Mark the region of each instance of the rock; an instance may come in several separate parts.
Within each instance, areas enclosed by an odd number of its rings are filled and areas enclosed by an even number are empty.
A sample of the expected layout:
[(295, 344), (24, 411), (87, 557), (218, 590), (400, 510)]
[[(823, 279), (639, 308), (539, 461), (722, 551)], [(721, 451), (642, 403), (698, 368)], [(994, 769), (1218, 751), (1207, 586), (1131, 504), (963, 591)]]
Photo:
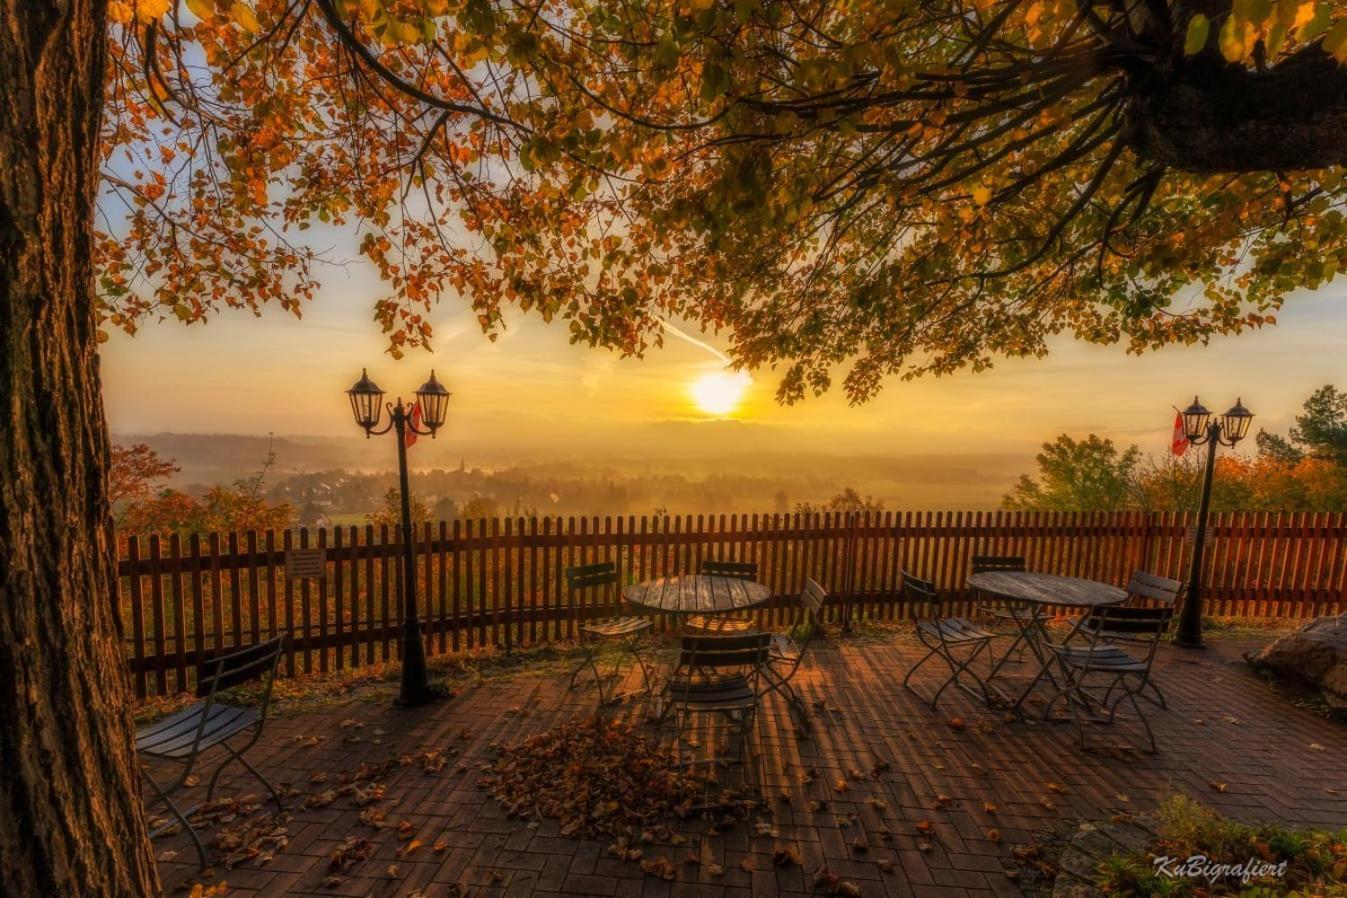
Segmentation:
[(1319, 691), (1328, 706), (1336, 710), (1347, 710), (1347, 614), (1313, 620), (1293, 632), (1280, 637), (1249, 658), (1251, 664), (1298, 685)]

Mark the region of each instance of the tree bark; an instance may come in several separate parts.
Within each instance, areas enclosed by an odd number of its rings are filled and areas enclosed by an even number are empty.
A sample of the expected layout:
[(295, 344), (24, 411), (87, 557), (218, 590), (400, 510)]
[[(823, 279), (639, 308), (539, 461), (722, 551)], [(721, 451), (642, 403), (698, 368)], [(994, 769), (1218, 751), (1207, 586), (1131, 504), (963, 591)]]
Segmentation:
[(1164, 163), (1175, 169), (1199, 173), (1286, 172), (1347, 164), (1347, 70), (1316, 43), (1263, 72), (1226, 64), (1212, 49), (1181, 62), (1171, 71), (1143, 74), (1133, 86), (1135, 93), (1128, 109), (1128, 141), (1140, 157)]
[(114, 563), (105, 477), (109, 454), (99, 381), (92, 254), (94, 204), (99, 179), (98, 142), (106, 48), (105, 0), (0, 0), (0, 210), (0, 894), (16, 896), (147, 896), (160, 892), (138, 788), (127, 677), (111, 597)]

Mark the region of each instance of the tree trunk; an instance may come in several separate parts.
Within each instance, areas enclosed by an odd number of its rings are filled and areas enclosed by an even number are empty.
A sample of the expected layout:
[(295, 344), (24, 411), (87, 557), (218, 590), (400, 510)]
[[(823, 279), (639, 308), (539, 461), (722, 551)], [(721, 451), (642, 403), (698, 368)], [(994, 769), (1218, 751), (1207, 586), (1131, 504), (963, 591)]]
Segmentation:
[(103, 0), (0, 0), (0, 225), (0, 894), (21, 896), (150, 896), (160, 891), (138, 790), (126, 671), (110, 596), (115, 571), (105, 477), (109, 454), (99, 381), (92, 259), (92, 228), (99, 169), (97, 150), (105, 62), (106, 12)]

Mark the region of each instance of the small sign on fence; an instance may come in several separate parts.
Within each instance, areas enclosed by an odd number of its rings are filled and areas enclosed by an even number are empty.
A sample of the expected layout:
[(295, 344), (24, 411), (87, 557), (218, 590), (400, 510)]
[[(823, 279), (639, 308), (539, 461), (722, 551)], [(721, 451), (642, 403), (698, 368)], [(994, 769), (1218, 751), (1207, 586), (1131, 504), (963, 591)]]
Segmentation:
[(286, 578), (290, 580), (295, 580), (309, 578), (320, 578), (326, 575), (326, 567), (325, 550), (321, 548), (289, 549), (285, 554)]

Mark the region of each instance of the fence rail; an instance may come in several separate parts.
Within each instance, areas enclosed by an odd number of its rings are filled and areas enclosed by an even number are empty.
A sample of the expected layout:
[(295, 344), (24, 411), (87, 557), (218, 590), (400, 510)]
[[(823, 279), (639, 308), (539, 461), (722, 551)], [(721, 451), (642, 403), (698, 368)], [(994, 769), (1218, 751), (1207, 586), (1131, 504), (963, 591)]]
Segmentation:
[[(624, 583), (697, 570), (703, 558), (755, 561), (774, 598), (757, 613), (763, 627), (786, 624), (806, 576), (830, 590), (829, 616), (891, 620), (909, 614), (900, 594), (900, 570), (933, 580), (958, 604), (972, 602), (965, 580), (973, 553), (1025, 555), (1030, 569), (1120, 583), (1137, 567), (1185, 580), (1192, 553), (1189, 517), (1171, 513), (881, 512), (853, 513), (508, 519), (444, 522), (419, 528), (415, 538), (418, 595), (428, 653), (446, 653), (486, 646), (512, 647), (573, 637), (576, 620), (617, 610), (618, 597), (574, 597), (564, 589), (562, 572), (569, 564), (615, 561)], [(292, 675), (362, 666), (399, 657), (400, 573), (397, 528), (368, 526), (123, 539), (116, 602), (137, 694), (164, 694), (193, 688), (196, 662), (221, 649), (248, 645), (281, 633), (290, 636), (283, 671)], [(1347, 521), (1341, 513), (1248, 513), (1214, 514), (1209, 528), (1205, 595), (1209, 614), (1255, 617), (1309, 617), (1342, 611), (1347, 590)], [(321, 577), (287, 579), (286, 559), (295, 549), (321, 549)]]

